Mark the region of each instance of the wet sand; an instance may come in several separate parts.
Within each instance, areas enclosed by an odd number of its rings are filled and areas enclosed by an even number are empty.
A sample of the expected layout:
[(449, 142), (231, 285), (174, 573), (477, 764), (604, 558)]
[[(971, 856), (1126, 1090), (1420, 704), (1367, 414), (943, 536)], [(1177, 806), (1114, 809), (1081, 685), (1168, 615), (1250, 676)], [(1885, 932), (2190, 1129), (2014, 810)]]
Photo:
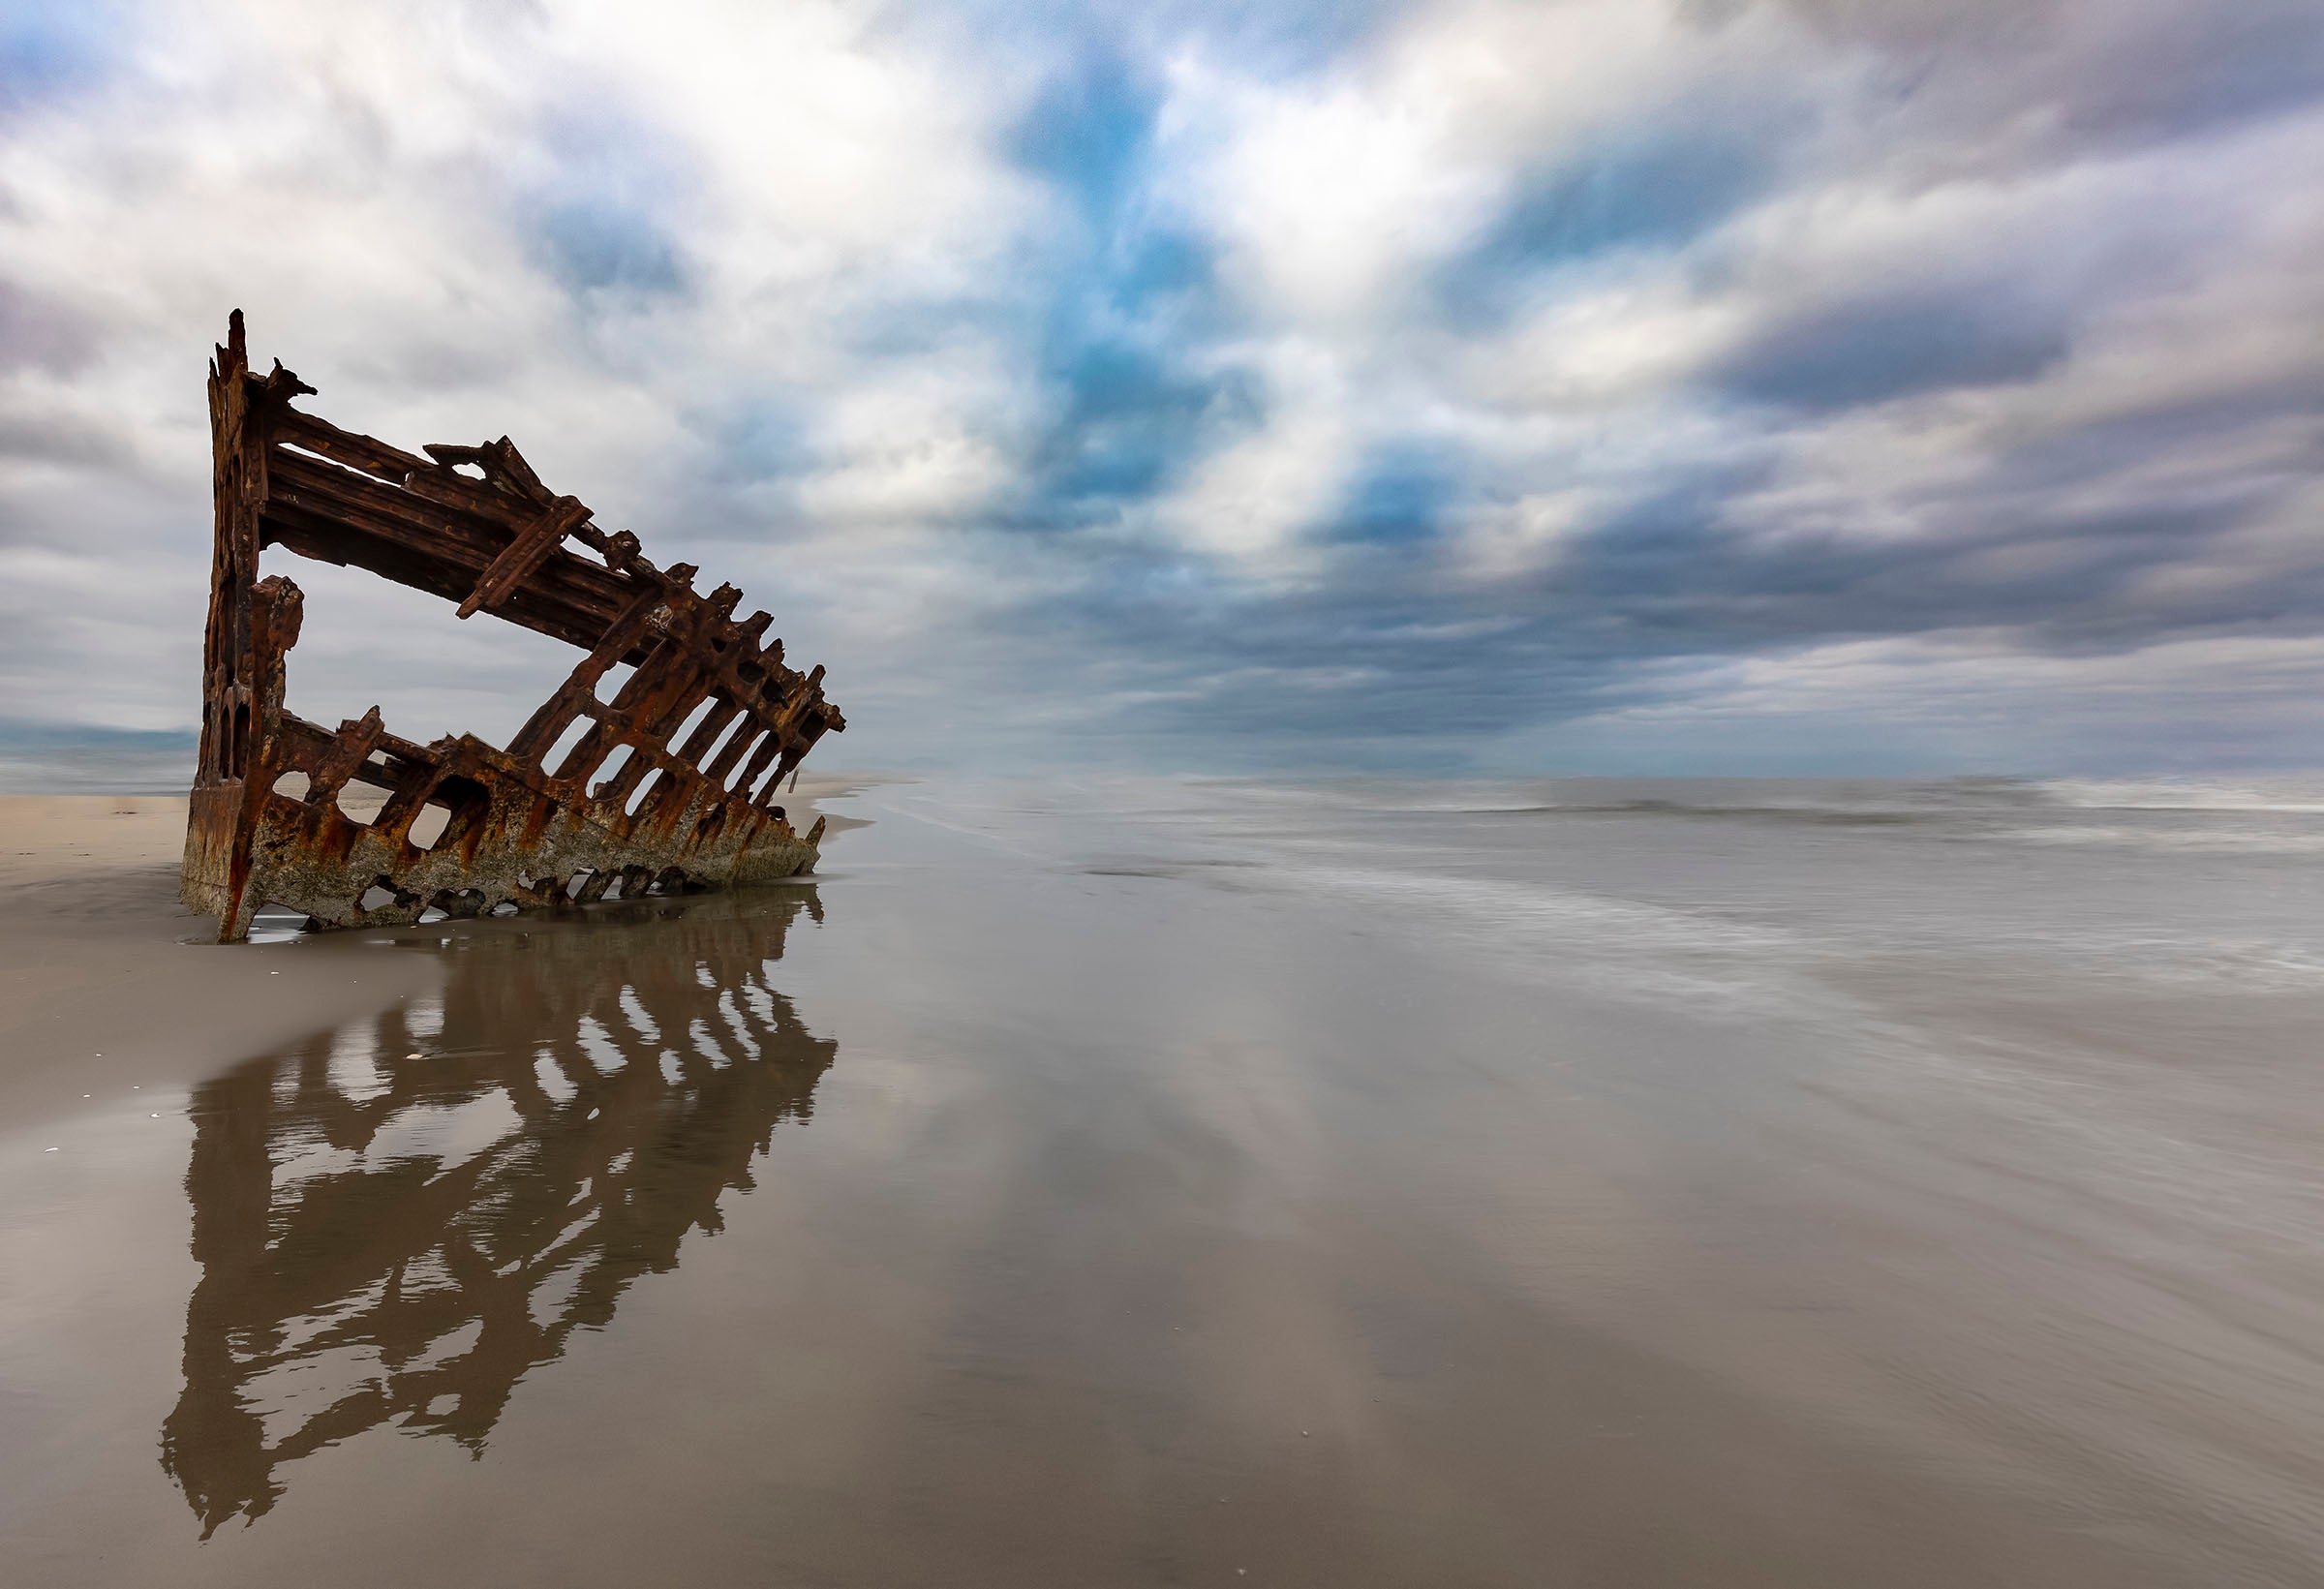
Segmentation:
[[(0, 996), (0, 1545), (13, 1582), (739, 1584), (2214, 1585), (2324, 1582), (2316, 1236), (2223, 1179), (2172, 1195), (2237, 1206), (2196, 1241), (2048, 1142), (1997, 1130), (1985, 1098), (1889, 1068), (1876, 1088), (1854, 1067), (1870, 1028), (1722, 1006), (1698, 986), (1630, 998), (1512, 972), (1506, 932), (1467, 944), (1416, 908), (1271, 887), (1264, 853), (1215, 840), (1172, 846), (1030, 800), (976, 806), (922, 784), (824, 797), (822, 810), (873, 819), (831, 841), (819, 879), (743, 894), (218, 949), (171, 901), (181, 804), (150, 799), (7, 803)], [(2232, 1040), (2264, 1056), (2315, 1009), (2259, 1000)], [(2038, 999), (1981, 1010), (2022, 1034), (2064, 1018)]]

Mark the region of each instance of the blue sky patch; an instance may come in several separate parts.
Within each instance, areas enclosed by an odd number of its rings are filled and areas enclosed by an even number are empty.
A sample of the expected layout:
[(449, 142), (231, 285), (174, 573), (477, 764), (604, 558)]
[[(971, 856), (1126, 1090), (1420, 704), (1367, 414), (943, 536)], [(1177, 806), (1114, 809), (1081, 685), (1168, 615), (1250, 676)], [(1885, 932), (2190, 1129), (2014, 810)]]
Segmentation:
[(99, 0), (37, 0), (0, 10), (0, 113), (83, 91), (104, 79), (121, 55), (121, 45), (130, 24), (126, 6)]
[(1378, 448), (1364, 461), (1327, 532), (1331, 539), (1383, 542), (1408, 542), (1428, 538), (1439, 530), (1452, 506), (1466, 494), (1458, 460), (1441, 445), (1411, 443)]

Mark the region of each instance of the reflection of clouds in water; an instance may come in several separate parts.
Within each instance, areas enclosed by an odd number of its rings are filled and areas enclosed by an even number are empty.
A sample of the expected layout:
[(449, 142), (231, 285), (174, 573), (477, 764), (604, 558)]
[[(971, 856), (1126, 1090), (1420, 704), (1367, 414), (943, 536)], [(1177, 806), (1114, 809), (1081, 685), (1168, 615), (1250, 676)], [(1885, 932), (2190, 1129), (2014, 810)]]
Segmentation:
[(445, 960), (445, 993), (253, 1060), (198, 1089), (188, 1188), (199, 1278), (187, 1310), (184, 1393), (162, 1428), (162, 1457), (209, 1534), (232, 1515), (261, 1516), (284, 1492), (280, 1465), (389, 1421), (480, 1451), (522, 1377), (560, 1355), (574, 1328), (603, 1328), (632, 1279), (673, 1267), (688, 1231), (719, 1229), (720, 1197), (751, 1186), (749, 1168), (781, 1119), (809, 1117), (812, 1089), (837, 1054), (765, 980), (800, 909), (822, 914), (812, 890), (660, 902), (589, 921), (515, 930), (482, 925), (418, 944)]
[(1555, 978), (1607, 994), (1655, 1002), (1683, 998), (1697, 1014), (1744, 1020), (1815, 1012), (1828, 999), (1803, 976), (1812, 948), (1796, 935), (1765, 924), (1540, 883), (1333, 864), (1334, 856), (1352, 860), (1365, 853), (1361, 845), (1315, 843), (1279, 846), (1287, 859), (1269, 875), (1294, 890), (1391, 914), (1403, 924), (1425, 923), (1427, 941), (1479, 964), (1491, 964), (1525, 981)]

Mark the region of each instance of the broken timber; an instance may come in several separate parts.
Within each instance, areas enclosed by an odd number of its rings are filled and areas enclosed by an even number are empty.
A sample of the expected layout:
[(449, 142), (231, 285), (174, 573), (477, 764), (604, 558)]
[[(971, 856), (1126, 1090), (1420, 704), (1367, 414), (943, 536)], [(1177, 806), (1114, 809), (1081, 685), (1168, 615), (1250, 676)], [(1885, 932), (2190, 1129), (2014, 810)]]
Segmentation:
[[(775, 800), (809, 749), (845, 720), (821, 695), (822, 667), (804, 674), (785, 666), (765, 611), (735, 622), (736, 589), (696, 594), (689, 565), (656, 568), (627, 532), (603, 533), (579, 500), (550, 493), (506, 438), (478, 446), (430, 445), (419, 458), (293, 409), (292, 398), (314, 391), (279, 363), (263, 378), (250, 372), (239, 310), (209, 374), (216, 524), (203, 677), (204, 714), (180, 887), (186, 903), (217, 917), (221, 941), (242, 939), (261, 903), (288, 907), (318, 927), (373, 926), (596, 899), (762, 882), (810, 871), (825, 823), (799, 837)], [(385, 732), (377, 708), (330, 732), (285, 709), (285, 657), (299, 635), (302, 595), (287, 578), (257, 575), (260, 548), (270, 546), (380, 575), (582, 647), (588, 654), (504, 750), (466, 734), (420, 746)], [(350, 781), (385, 791), (373, 821), (352, 818), (338, 799)], [(607, 702), (599, 682), (617, 662), (635, 669)], [(440, 807), (441, 832), (415, 838), (414, 822)]]

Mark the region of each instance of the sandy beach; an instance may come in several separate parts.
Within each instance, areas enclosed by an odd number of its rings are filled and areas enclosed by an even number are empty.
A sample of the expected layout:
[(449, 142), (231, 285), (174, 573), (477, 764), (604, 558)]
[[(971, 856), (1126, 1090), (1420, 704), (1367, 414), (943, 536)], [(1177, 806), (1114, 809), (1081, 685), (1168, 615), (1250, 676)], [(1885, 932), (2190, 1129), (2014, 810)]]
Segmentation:
[(9, 1121), (29, 1127), (56, 1119), (128, 1076), (138, 1085), (182, 1088), (239, 1057), (427, 986), (405, 967), (385, 964), (345, 978), (288, 974), (284, 960), (263, 953), (202, 953), (215, 930), (177, 903), (178, 870), (186, 818), (183, 797), (74, 795), (0, 798), (0, 889), (12, 905), (0, 922), (0, 1048), (10, 1058), (0, 1082)]
[(18, 1583), (1093, 1584), (2305, 1585), (2324, 1575), (2324, 1332), (2310, 1042), (2323, 1000), (2301, 820), (2259, 813), (2232, 832), (1833, 793), (1792, 805), (1653, 796), (1148, 783), (825, 785), (820, 809), (870, 823), (836, 835), (814, 881), (731, 895), (218, 948), (173, 899), (181, 801), (89, 796), (0, 802), (8, 933), (0, 996), (0, 1546)]

